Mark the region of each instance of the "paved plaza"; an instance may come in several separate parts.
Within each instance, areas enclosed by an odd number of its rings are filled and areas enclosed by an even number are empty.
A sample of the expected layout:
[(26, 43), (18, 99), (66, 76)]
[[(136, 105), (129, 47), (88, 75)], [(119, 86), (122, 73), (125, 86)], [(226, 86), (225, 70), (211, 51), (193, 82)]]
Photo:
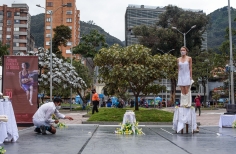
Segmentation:
[(16, 143), (4, 143), (3, 145), (7, 152), (6, 154), (51, 154), (96, 154), (132, 154), (136, 153), (141, 154), (155, 154), (159, 153), (174, 154), (196, 153), (209, 154), (220, 154), (235, 153), (236, 149), (235, 143), (236, 141), (236, 129), (228, 128), (219, 128), (218, 125), (220, 114), (224, 114), (225, 109), (220, 110), (210, 110), (202, 111), (200, 118), (197, 114), (197, 122), (201, 123), (199, 133), (179, 134), (181, 133), (176, 134), (172, 129), (171, 125), (145, 125), (140, 126), (145, 134), (146, 135), (122, 135), (114, 134), (114, 130), (120, 126), (116, 125), (108, 125), (86, 124), (80, 124), (87, 119), (81, 115), (87, 114), (85, 112), (73, 113), (66, 113), (66, 115), (70, 115), (76, 119), (73, 121), (66, 121), (69, 128), (63, 129), (58, 129), (56, 135), (52, 135), (48, 133), (48, 135), (41, 135), (33, 132), (34, 128), (31, 127), (19, 130), (19, 138)]

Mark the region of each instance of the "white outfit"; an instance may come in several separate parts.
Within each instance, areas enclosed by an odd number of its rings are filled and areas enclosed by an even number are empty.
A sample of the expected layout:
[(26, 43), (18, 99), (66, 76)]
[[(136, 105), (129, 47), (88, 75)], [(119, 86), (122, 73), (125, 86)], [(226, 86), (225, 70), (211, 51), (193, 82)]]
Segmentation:
[(191, 90), (189, 90), (189, 92), (185, 95), (181, 93), (180, 106), (183, 107), (191, 107), (192, 103), (192, 99)]
[(54, 114), (58, 117), (56, 118), (62, 118), (64, 119), (65, 117), (66, 116), (60, 113), (59, 112), (56, 108), (55, 104), (53, 102), (49, 102), (45, 104), (44, 104), (41, 106), (40, 107), (36, 112), (33, 117), (33, 122), (35, 126), (40, 127), (41, 125), (50, 126), (52, 122), (53, 124), (55, 120), (52, 119), (52, 114)]
[(186, 60), (185, 62), (181, 62), (180, 59), (178, 64), (179, 66), (178, 78), (178, 82), (177, 85), (180, 86), (187, 86), (191, 85), (190, 70), (189, 66), (189, 62)]

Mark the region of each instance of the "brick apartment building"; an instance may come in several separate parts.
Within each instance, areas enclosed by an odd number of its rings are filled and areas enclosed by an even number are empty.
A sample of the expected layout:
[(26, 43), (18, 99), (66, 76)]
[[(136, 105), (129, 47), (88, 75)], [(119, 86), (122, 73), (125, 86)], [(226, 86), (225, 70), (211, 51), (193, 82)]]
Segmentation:
[[(71, 55), (70, 48), (75, 46), (79, 44), (80, 38), (80, 12), (76, 7), (76, 0), (46, 0), (46, 4), (45, 19), (44, 44), (44, 48), (49, 50), (50, 46), (50, 29), (62, 25), (68, 26), (72, 31), (72, 37), (68, 42), (66, 47), (63, 46), (58, 48), (62, 50), (62, 56), (66, 57), (70, 57)], [(53, 11), (52, 20), (52, 26), (51, 28), (50, 17), (50, 11)], [(64, 7), (60, 7), (65, 4), (68, 6)], [(52, 36), (53, 38), (53, 33)]]
[(9, 52), (10, 55), (14, 55), (19, 52), (33, 51), (34, 47), (34, 38), (30, 33), (30, 28), (31, 16), (29, 13), (29, 8), (27, 4), (21, 3), (14, 3), (10, 8), (6, 5), (0, 6), (0, 41), (4, 44), (8, 44), (10, 45)]

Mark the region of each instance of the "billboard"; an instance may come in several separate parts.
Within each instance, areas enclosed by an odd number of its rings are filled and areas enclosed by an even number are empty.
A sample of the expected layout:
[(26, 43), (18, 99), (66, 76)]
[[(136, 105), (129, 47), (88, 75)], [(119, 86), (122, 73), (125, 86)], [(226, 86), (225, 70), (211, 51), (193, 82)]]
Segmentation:
[(37, 101), (38, 91), (38, 57), (36, 56), (4, 56), (3, 63), (3, 95), (6, 95), (10, 97), (14, 111), (17, 123), (32, 123), (32, 117), (36, 111), (38, 107)]

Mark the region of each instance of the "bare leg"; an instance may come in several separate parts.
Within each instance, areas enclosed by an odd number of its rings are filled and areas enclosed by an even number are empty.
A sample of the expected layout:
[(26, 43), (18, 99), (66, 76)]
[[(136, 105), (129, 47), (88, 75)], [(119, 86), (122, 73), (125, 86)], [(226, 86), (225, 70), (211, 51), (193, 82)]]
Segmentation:
[(29, 98), (30, 105), (33, 105), (32, 100), (33, 88), (33, 86), (30, 86), (30, 100)]
[(189, 91), (190, 86), (184, 86), (185, 92), (186, 95)]
[(181, 90), (181, 93), (185, 95), (189, 92), (189, 86), (180, 86)]

